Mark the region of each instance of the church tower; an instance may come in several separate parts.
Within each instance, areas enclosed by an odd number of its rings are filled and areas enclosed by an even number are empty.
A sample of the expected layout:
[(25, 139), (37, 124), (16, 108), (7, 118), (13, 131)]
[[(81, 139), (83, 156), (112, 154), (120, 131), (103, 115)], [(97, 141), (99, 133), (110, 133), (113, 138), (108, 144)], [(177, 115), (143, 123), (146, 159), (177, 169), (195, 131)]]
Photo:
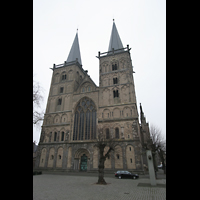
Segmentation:
[[(118, 148), (119, 154), (119, 159), (124, 159), (123, 160), (123, 166), (115, 166), (130, 169), (141, 169), (142, 167), (141, 159), (139, 155), (140, 147), (140, 129), (135, 90), (133, 75), (134, 74), (130, 53), (131, 47), (130, 49), (128, 45), (124, 48), (115, 23), (113, 19), (112, 33), (111, 33), (109, 45), (108, 52), (102, 53), (98, 52), (99, 64), (99, 114), (100, 112), (98, 123), (103, 129), (107, 138), (110, 135), (114, 135), (114, 138), (118, 139), (119, 144)], [(126, 152), (126, 156), (123, 158), (123, 152)], [(118, 159), (118, 164), (120, 162)]]
[[(133, 72), (134, 74), (130, 53), (130, 49), (128, 44), (124, 49), (118, 32), (114, 20), (113, 23), (108, 52), (104, 53), (99, 53), (98, 57), (99, 59), (99, 105), (102, 112), (102, 116), (100, 116), (102, 122), (113, 120), (117, 122), (122, 120), (129, 121), (134, 121), (138, 125), (134, 128), (138, 130), (139, 126), (138, 115), (136, 100), (135, 89), (133, 77)], [(123, 125), (120, 129), (120, 138), (125, 139), (123, 138), (129, 139), (134, 137), (130, 134), (124, 136), (124, 129)]]

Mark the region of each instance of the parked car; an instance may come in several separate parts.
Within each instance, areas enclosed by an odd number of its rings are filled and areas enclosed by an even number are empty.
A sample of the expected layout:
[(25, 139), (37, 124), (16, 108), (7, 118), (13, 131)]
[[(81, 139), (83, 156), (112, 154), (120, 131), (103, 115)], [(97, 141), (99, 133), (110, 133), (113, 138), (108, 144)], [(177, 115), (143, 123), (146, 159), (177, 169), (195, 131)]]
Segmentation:
[(158, 169), (162, 169), (162, 164), (158, 165), (160, 166), (157, 166)]
[(138, 176), (140, 175), (131, 173), (128, 171), (118, 171), (115, 173), (115, 177), (118, 177), (119, 179), (124, 178), (129, 178), (136, 179), (140, 177)]

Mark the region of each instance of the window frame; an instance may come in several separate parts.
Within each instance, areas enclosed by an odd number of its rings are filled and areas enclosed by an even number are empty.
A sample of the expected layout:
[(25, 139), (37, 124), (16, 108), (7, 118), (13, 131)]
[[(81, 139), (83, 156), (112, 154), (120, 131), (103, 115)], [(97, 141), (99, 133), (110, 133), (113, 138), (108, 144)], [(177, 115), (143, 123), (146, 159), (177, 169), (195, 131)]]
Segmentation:
[(75, 109), (74, 121), (73, 136), (72, 140), (88, 140), (95, 139), (96, 137), (96, 125), (97, 111), (94, 101), (89, 98), (85, 97), (80, 100)]

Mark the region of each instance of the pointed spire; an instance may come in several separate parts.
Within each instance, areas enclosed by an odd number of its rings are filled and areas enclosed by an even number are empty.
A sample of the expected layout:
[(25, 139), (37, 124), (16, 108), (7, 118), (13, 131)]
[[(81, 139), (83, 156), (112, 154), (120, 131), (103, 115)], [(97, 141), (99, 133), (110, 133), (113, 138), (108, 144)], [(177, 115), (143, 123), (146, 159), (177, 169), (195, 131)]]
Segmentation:
[(113, 18), (113, 23), (111, 35), (110, 40), (108, 51), (112, 51), (112, 48), (114, 48), (114, 50), (120, 49), (123, 48), (123, 44), (122, 43), (119, 35), (115, 24), (114, 20)]
[(70, 51), (66, 62), (69, 62), (76, 61), (76, 58), (78, 58), (78, 62), (82, 65), (81, 57), (80, 52), (79, 44), (78, 35), (78, 30), (77, 28), (77, 32), (74, 40)]
[(140, 104), (140, 115), (141, 123), (143, 122), (147, 122), (146, 121), (144, 114), (144, 111), (143, 113), (141, 102)]

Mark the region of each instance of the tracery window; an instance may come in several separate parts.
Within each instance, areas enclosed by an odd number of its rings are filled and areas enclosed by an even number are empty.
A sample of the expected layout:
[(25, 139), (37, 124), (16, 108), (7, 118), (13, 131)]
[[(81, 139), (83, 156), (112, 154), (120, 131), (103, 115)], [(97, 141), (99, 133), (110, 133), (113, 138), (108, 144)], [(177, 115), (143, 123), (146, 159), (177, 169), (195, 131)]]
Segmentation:
[(96, 107), (94, 103), (91, 99), (87, 98), (82, 98), (84, 99), (81, 99), (77, 106), (75, 110), (74, 122), (73, 139), (74, 140), (86, 140), (95, 139), (96, 137)]

